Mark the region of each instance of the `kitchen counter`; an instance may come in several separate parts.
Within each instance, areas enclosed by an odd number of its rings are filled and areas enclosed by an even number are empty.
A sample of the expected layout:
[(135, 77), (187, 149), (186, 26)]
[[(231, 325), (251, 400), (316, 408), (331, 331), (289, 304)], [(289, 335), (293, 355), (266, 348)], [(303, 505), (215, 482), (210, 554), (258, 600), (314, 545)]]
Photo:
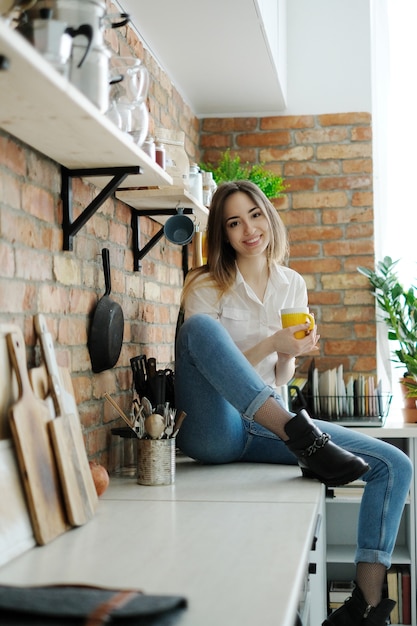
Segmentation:
[(263, 626), (293, 626), (309, 560), (318, 512), (324, 496), (323, 486), (317, 481), (302, 479), (298, 467), (275, 466), (263, 464), (236, 464), (205, 467), (179, 455), (177, 462), (175, 485), (152, 487), (138, 485), (135, 478), (112, 477), (109, 488), (101, 498), (96, 516), (84, 526), (71, 530), (46, 546), (34, 548), (0, 568), (0, 584), (86, 583), (107, 586), (140, 588), (148, 593), (182, 595), (188, 599), (188, 608), (178, 622), (179, 626), (252, 626), (261, 620)]

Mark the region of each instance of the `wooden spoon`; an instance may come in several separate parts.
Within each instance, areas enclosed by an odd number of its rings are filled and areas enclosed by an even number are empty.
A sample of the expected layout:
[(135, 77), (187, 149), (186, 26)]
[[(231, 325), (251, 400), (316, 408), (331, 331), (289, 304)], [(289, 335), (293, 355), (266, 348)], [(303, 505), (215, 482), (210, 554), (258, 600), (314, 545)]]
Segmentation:
[(165, 420), (160, 414), (154, 413), (150, 415), (145, 419), (145, 429), (148, 435), (153, 439), (159, 439), (163, 433), (165, 429)]

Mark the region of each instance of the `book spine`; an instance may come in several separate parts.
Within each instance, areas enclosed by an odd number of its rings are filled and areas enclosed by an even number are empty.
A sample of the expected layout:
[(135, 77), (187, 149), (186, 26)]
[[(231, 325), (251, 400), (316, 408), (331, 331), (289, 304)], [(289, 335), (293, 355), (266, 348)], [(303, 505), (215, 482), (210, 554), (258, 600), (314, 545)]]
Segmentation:
[(402, 617), (402, 623), (405, 625), (411, 625), (411, 576), (410, 571), (408, 567), (404, 567), (402, 570), (402, 608), (403, 612)]
[(397, 568), (393, 566), (387, 572), (387, 579), (388, 595), (390, 599), (396, 602), (396, 604), (393, 609), (390, 616), (391, 624), (399, 624), (398, 599), (398, 575)]

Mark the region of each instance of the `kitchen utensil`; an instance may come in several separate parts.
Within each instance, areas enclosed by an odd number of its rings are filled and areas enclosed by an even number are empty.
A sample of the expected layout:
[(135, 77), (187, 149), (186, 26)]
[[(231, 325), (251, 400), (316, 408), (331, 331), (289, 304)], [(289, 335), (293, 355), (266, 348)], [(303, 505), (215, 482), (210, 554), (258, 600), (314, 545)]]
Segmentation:
[(93, 517), (97, 504), (97, 494), (89, 465), (84, 443), (80, 422), (74, 399), (66, 390), (62, 381), (59, 367), (56, 358), (52, 337), (48, 330), (45, 318), (41, 313), (34, 317), (35, 330), (40, 342), (42, 354), (48, 376), (50, 394), (54, 402), (56, 417), (49, 422), (49, 428), (54, 451), (57, 462), (60, 480), (62, 486), (68, 519), (73, 526), (79, 526), (85, 523)]
[(137, 145), (142, 146), (148, 133), (149, 123), (149, 114), (146, 102), (149, 85), (149, 74), (141, 60), (135, 57), (120, 57), (112, 56), (109, 63), (110, 86), (110, 107), (106, 115), (115, 122), (118, 127), (132, 138)]
[(81, 24), (86, 23), (91, 25), (93, 29), (93, 36), (92, 47), (97, 48), (104, 46), (104, 31), (108, 29), (115, 29), (125, 26), (129, 21), (129, 15), (126, 13), (112, 13), (106, 14), (106, 0), (53, 0), (52, 5), (57, 19), (67, 22), (71, 26), (77, 27)]
[(151, 403), (149, 399), (145, 396), (141, 398), (141, 404), (143, 407), (143, 411), (145, 418), (147, 417), (153, 413), (153, 408)]
[(130, 359), (131, 366), (133, 374), (133, 378), (135, 389), (140, 398), (146, 394), (147, 390), (146, 386), (147, 372), (147, 365), (146, 367), (147, 360), (145, 355), (140, 355)]
[(29, 369), (29, 378), (32, 389), (36, 397), (44, 401), (47, 405), (51, 419), (55, 419), (56, 415), (54, 402), (50, 394), (48, 373), (44, 364), (40, 365), (40, 366)]
[[(154, 369), (155, 373), (150, 375), (149, 380), (149, 386), (151, 391), (151, 395), (153, 402), (156, 407), (156, 413), (163, 414), (164, 410), (166, 387), (166, 379), (165, 370), (158, 370)], [(147, 363), (152, 362), (152, 359), (149, 359)], [(156, 362), (155, 367), (156, 369)]]
[(118, 404), (112, 399), (110, 395), (106, 392), (104, 396), (106, 399), (113, 407), (123, 420), (129, 427), (134, 433), (135, 431), (132, 425), (131, 421)]
[(109, 107), (109, 75), (108, 68), (111, 52), (104, 46), (92, 46), (87, 57), (85, 59), (85, 46), (77, 44), (73, 45), (70, 65), (69, 76), (70, 81), (96, 106), (101, 113), (105, 113)]
[(0, 518), (1, 522), (0, 541), (0, 566), (21, 554), (35, 545), (35, 541), (16, 456), (15, 447), (11, 435), (8, 417), (9, 407), (17, 400), (19, 393), (16, 379), (11, 366), (6, 338), (7, 334), (14, 331), (21, 332), (19, 327), (14, 324), (0, 324), (0, 472)]
[(192, 269), (197, 268), (203, 265), (202, 246), (202, 237), (203, 233), (201, 231), (199, 227), (196, 227), (193, 239), (192, 254)]
[(57, 470), (48, 432), (48, 425), (50, 418), (48, 409), (44, 402), (36, 398), (30, 384), (26, 362), (25, 343), (21, 332), (14, 332), (7, 335), (7, 340), (11, 361), (18, 381), (19, 391), (19, 398), (10, 408), (9, 417), (13, 438), (15, 443), (18, 462), (26, 495), (35, 538), (37, 542), (42, 545), (49, 542), (66, 531), (68, 527), (65, 517), (64, 508)]
[(178, 433), (187, 414), (183, 411), (181, 411), (178, 417), (175, 422), (173, 435), (171, 436), (174, 438), (176, 437)]
[(80, 65), (80, 61), (85, 56), (86, 48), (78, 39), (73, 47), (70, 62), (69, 77), (71, 82), (87, 97), (96, 105), (100, 112), (105, 113), (109, 107), (109, 61), (111, 57), (111, 52), (104, 39), (104, 31), (109, 28), (118, 28), (127, 24), (130, 18), (127, 13), (106, 14), (106, 2), (99, 0), (55, 0), (51, 3), (57, 19), (66, 23), (77, 30), (81, 24), (88, 24), (92, 30), (91, 49), (84, 62)]
[(118, 103), (129, 105), (145, 101), (148, 93), (149, 83), (149, 74), (146, 67), (143, 64), (141, 60), (135, 57), (126, 57), (114, 56), (110, 58), (109, 67), (109, 71), (110, 79), (115, 78), (121, 78), (116, 82), (112, 83), (112, 97)]
[(186, 215), (182, 214), (182, 209), (178, 209), (177, 214), (169, 217), (164, 226), (164, 233), (166, 238), (172, 243), (179, 245), (185, 245), (191, 241), (195, 231), (194, 222)]
[(11, 405), (17, 400), (19, 393), (16, 377), (11, 364), (7, 342), (7, 335), (12, 332), (16, 332), (20, 333), (20, 327), (15, 324), (3, 323), (0, 326), (0, 369), (1, 373), (0, 380), (0, 440), (11, 438), (10, 427), (8, 417), (8, 412)]
[(148, 379), (151, 379), (156, 376), (157, 369), (156, 359), (153, 357), (151, 357), (147, 359), (147, 373)]
[(165, 421), (162, 415), (154, 413), (145, 418), (145, 429), (147, 434), (153, 439), (159, 439), (162, 435), (165, 429)]
[(144, 409), (142, 405), (141, 406), (136, 398), (132, 403), (132, 407), (134, 418), (134, 429), (136, 433), (139, 438), (143, 437), (145, 434), (144, 422), (145, 418), (144, 413)]
[(124, 319), (123, 312), (119, 304), (115, 302), (110, 298), (111, 288), (111, 284), (109, 250), (103, 247), (102, 254), (105, 283), (106, 288), (105, 293), (98, 303), (95, 310), (89, 334), (88, 347), (92, 364), (93, 372), (98, 373), (111, 368), (116, 364), (120, 354), (123, 340), (124, 324)]
[(170, 438), (174, 430), (175, 425), (175, 421), (176, 409), (172, 409), (168, 403), (168, 406), (166, 410), (165, 421), (166, 425), (164, 433), (165, 438)]
[(86, 43), (83, 47), (83, 54), (77, 63), (80, 68), (89, 54), (93, 34), (93, 30), (90, 24), (82, 24), (76, 28), (68, 25), (66, 22), (60, 21), (52, 18), (52, 9), (44, 7), (40, 9), (38, 17), (30, 21), (22, 20), (17, 29), (39, 52), (43, 57), (55, 67), (58, 71), (66, 76), (69, 74), (69, 63), (73, 42), (79, 36), (86, 38)]
[(131, 114), (131, 129), (127, 132), (137, 146), (142, 147), (148, 133), (149, 127), (149, 113), (148, 108), (145, 102), (138, 102), (133, 106)]

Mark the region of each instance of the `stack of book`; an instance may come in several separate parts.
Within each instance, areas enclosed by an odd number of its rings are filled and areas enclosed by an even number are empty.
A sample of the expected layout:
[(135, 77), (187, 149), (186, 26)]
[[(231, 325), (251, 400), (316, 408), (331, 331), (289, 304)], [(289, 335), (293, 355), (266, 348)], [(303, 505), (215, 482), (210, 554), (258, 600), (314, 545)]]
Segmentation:
[(355, 586), (353, 581), (331, 580), (329, 587), (329, 595), (328, 600), (330, 612), (332, 612), (343, 605), (345, 601), (351, 596)]
[[(387, 593), (388, 597), (396, 602), (396, 604), (390, 616), (390, 623), (393, 624), (411, 625), (411, 583), (410, 568), (406, 566), (392, 566), (387, 573)], [(355, 585), (353, 581), (332, 580), (329, 586), (328, 603), (330, 612), (334, 611), (343, 605), (346, 600), (351, 596)]]

